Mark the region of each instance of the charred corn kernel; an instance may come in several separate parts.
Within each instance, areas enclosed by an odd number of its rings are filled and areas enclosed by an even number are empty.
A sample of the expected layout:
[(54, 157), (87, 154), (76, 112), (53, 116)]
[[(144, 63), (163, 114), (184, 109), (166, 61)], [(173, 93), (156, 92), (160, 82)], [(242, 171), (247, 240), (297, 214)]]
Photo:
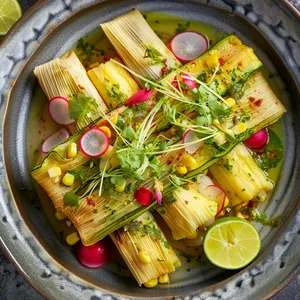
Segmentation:
[(139, 259), (143, 264), (147, 264), (151, 263), (151, 257), (149, 255), (147, 251), (143, 250), (141, 250), (138, 255)]
[(170, 134), (173, 135), (175, 135), (177, 132), (175, 128), (171, 128), (170, 130)]
[(107, 151), (100, 157), (104, 159), (110, 158), (116, 155), (116, 151), (115, 147), (114, 147), (110, 145), (109, 146), (109, 147)]
[(52, 167), (48, 169), (48, 173), (50, 178), (52, 178), (57, 177), (61, 175), (61, 169), (58, 167)]
[(111, 156), (110, 163), (111, 167), (114, 168), (119, 166), (120, 164), (120, 162), (118, 158), (114, 156), (112, 158)]
[(242, 122), (236, 125), (232, 128), (233, 133), (237, 135), (242, 133), (246, 131), (247, 129), (247, 127), (245, 123)]
[(206, 63), (209, 68), (211, 69), (215, 69), (218, 65), (219, 64), (218, 57), (215, 55), (209, 55), (206, 59)]
[(109, 127), (105, 126), (102, 126), (98, 128), (102, 130), (107, 134), (108, 138), (112, 137), (111, 136), (111, 131)]
[(55, 214), (56, 219), (61, 221), (66, 219), (67, 217), (63, 212), (59, 211), (58, 210)]
[(185, 159), (182, 160), (182, 164), (187, 167), (194, 167), (197, 163), (195, 159), (190, 155), (187, 156), (183, 158)]
[(198, 235), (198, 230), (195, 230), (192, 234), (186, 237), (188, 239), (196, 239)]
[(152, 288), (156, 287), (158, 283), (158, 279), (152, 279), (148, 281), (143, 284), (146, 288)]
[(63, 177), (62, 181), (64, 185), (68, 186), (72, 186), (74, 184), (75, 176), (69, 173), (66, 173)]
[(92, 69), (99, 66), (100, 63), (98, 62), (94, 62), (96, 63), (93, 63), (88, 66), (90, 68), (88, 69)]
[(111, 160), (107, 159), (101, 157), (99, 167), (100, 170), (105, 170), (103, 169), (109, 170), (111, 166), (110, 161)]
[(76, 156), (77, 154), (77, 144), (73, 142), (69, 144), (68, 147), (67, 152), (67, 156), (68, 158), (72, 158)]
[(160, 276), (158, 280), (160, 282), (158, 283), (165, 284), (166, 284), (170, 282), (169, 277), (169, 275), (167, 274), (163, 274), (165, 275)]
[(229, 42), (234, 45), (242, 45), (242, 44), (241, 40), (234, 36), (230, 38)]
[(225, 100), (229, 107), (232, 107), (236, 105), (236, 103), (235, 99), (231, 98), (228, 98)]
[(176, 171), (177, 171), (178, 174), (183, 175), (187, 173), (187, 168), (184, 166), (180, 166), (182, 167), (177, 167)]
[(124, 180), (123, 184), (119, 185), (121, 184), (115, 184), (115, 189), (117, 192), (121, 192), (120, 193), (124, 191), (126, 186), (126, 181)]
[(229, 205), (229, 201), (230, 202), (228, 197), (226, 196), (224, 204), (224, 207), (227, 207)]
[(116, 125), (118, 120), (118, 115), (116, 114), (109, 119), (112, 124)]
[(215, 135), (214, 140), (216, 143), (216, 144), (221, 145), (225, 143), (226, 141), (226, 137), (224, 133), (223, 132), (219, 132)]
[(66, 237), (66, 241), (68, 245), (72, 246), (79, 242), (80, 240), (80, 238), (77, 232), (74, 232), (70, 234)]
[(214, 119), (213, 122), (214, 125), (220, 125), (220, 121), (218, 119)]

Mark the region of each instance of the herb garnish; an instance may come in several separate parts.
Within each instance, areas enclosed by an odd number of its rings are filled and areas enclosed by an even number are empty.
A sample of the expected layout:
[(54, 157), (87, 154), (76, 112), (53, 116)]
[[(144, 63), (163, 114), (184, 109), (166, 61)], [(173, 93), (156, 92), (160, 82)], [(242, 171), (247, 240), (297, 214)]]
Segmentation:
[(98, 105), (95, 99), (94, 99), (83, 94), (80, 93), (73, 96), (68, 103), (70, 112), (70, 118), (74, 120), (77, 120), (78, 123), (81, 123), (86, 116), (89, 117), (93, 117), (97, 112)]
[(177, 23), (178, 28), (177, 26), (176, 31), (178, 33), (180, 33), (186, 31), (190, 26), (190, 21), (189, 21), (185, 24)]

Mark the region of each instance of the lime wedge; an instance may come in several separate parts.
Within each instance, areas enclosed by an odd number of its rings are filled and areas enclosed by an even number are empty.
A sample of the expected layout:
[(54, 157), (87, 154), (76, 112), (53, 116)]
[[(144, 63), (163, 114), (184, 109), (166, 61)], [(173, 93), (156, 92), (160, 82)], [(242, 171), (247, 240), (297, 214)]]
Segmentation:
[(244, 267), (254, 260), (261, 248), (261, 242), (259, 234), (255, 227), (249, 222), (243, 219), (236, 217), (228, 217), (219, 220), (209, 227), (205, 236), (203, 246), (205, 254), (211, 263), (223, 269), (239, 269)]
[(5, 35), (8, 31), (22, 15), (22, 11), (18, 1), (14, 0), (1, 0), (0, 3), (0, 35)]

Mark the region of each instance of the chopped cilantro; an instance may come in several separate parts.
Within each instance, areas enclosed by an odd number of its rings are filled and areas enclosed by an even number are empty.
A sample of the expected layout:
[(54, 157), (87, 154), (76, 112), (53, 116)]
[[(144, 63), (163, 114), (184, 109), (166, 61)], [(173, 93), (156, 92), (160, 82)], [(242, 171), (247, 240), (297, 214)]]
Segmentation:
[(232, 165), (230, 162), (231, 161), (227, 158), (225, 163), (224, 166), (224, 167), (230, 171), (232, 171), (233, 166)]
[(188, 21), (188, 22), (184, 24), (178, 23), (177, 24), (178, 27), (176, 28), (176, 32), (179, 33), (186, 31), (190, 26), (190, 21)]

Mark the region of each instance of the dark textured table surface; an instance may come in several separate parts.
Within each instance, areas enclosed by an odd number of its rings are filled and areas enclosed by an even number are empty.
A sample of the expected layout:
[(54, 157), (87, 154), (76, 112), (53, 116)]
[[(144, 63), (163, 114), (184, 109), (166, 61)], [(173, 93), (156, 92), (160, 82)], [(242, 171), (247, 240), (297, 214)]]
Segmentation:
[[(13, 267), (0, 249), (0, 300), (37, 300), (43, 299), (34, 289), (29, 286)], [(282, 291), (272, 298), (272, 300), (300, 300), (300, 275), (286, 287)], [(23, 13), (35, 3), (38, 1), (36, 0), (19, 0)], [(300, 11), (300, 0), (291, 0), (290, 2), (294, 4), (294, 5)]]

